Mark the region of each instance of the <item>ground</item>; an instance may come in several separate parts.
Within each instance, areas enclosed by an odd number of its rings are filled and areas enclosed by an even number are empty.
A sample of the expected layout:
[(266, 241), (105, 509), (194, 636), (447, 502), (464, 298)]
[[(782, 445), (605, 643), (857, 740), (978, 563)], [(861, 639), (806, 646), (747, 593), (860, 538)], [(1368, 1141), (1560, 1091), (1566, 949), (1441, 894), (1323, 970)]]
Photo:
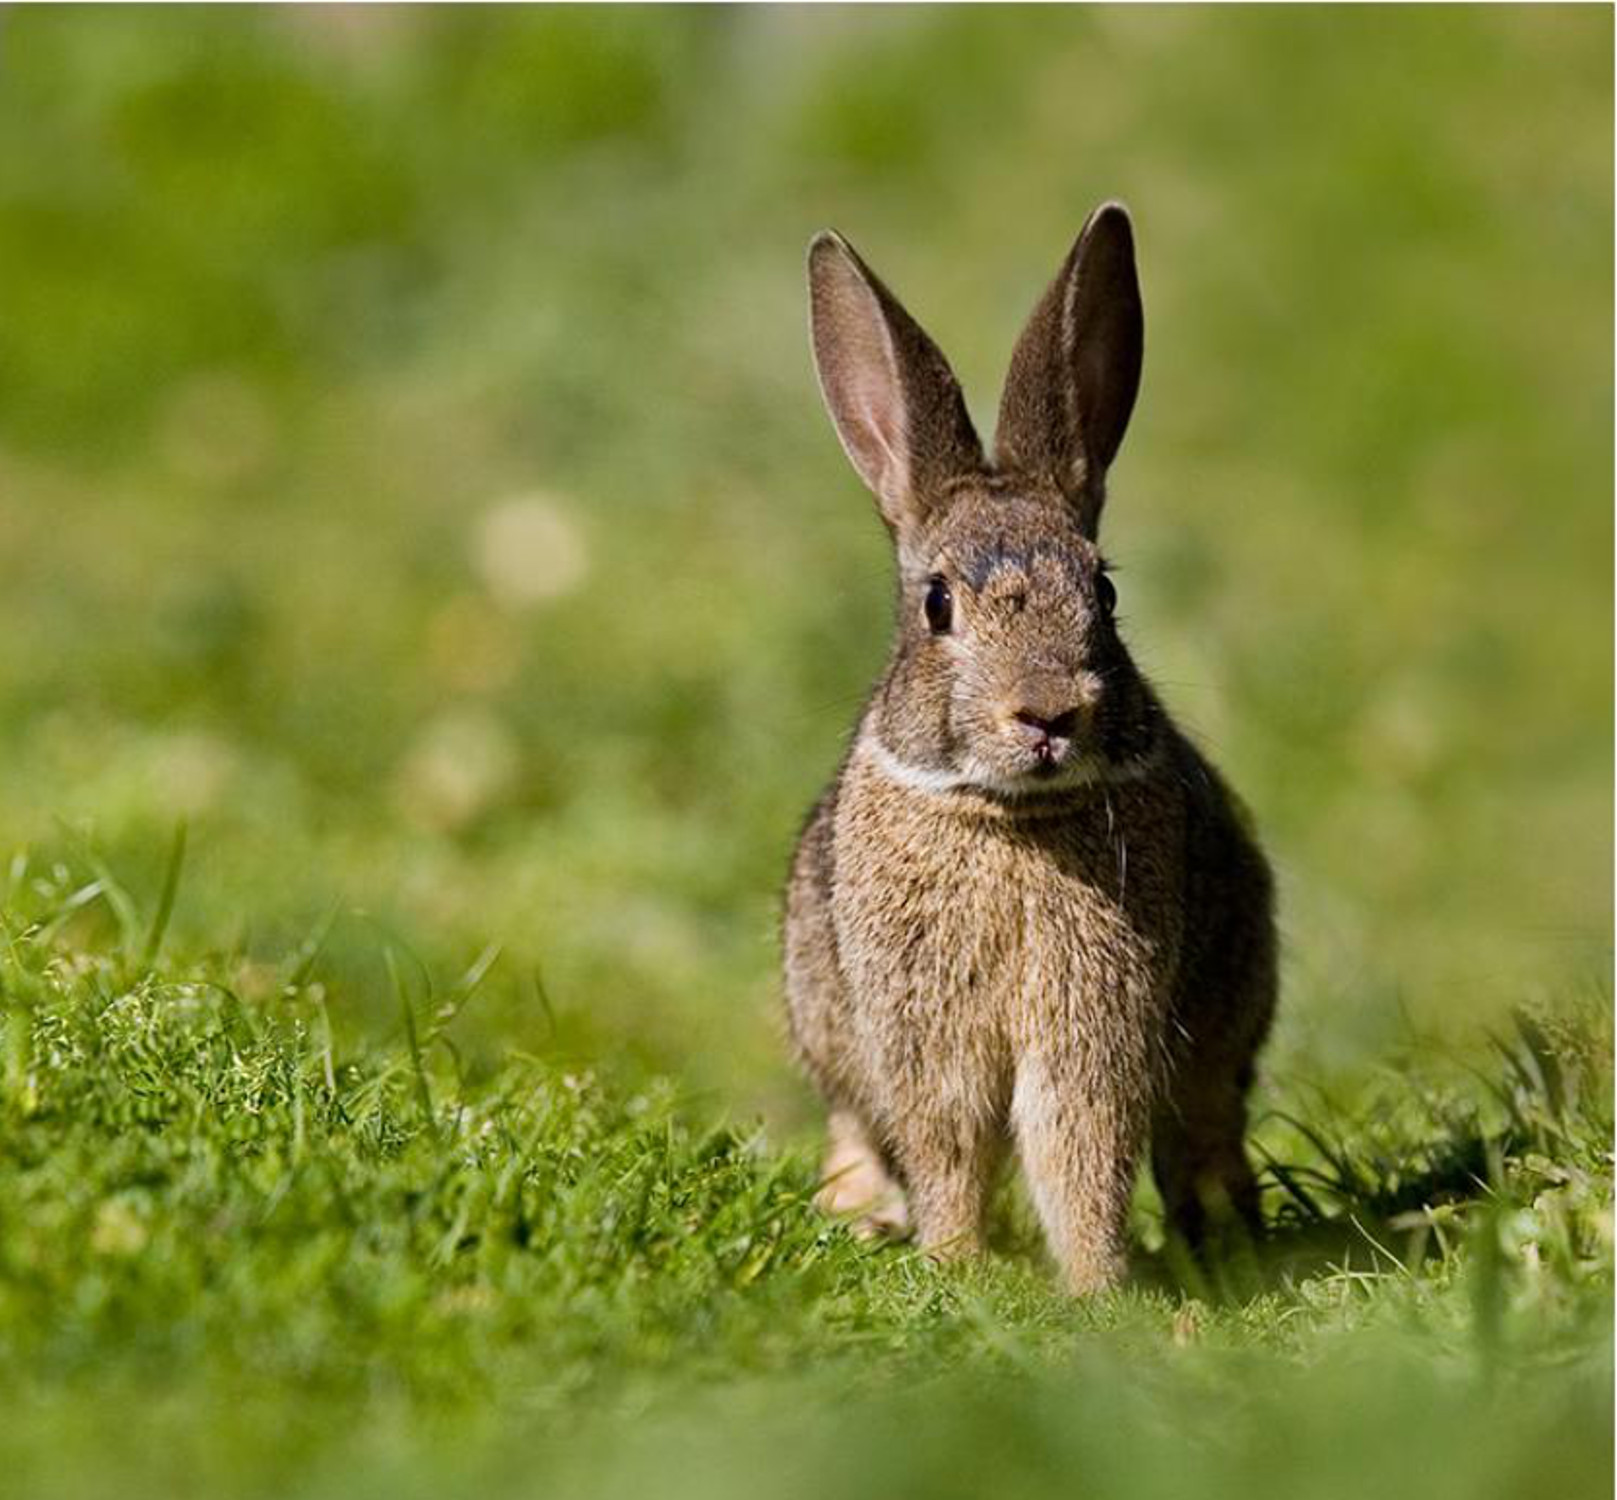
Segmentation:
[[(269, 976), (227, 959), (164, 960), (165, 900), (141, 913), (106, 871), (82, 882), (18, 862), (0, 976), (7, 1002), (0, 1185), (0, 1310), (10, 1414), (0, 1451), (28, 1494), (97, 1493), (110, 1481), (169, 1494), (437, 1493), (444, 1485), (490, 1493), (842, 1493), (1035, 1493), (1081, 1480), (1122, 1495), (1218, 1494), (1398, 1492), (1419, 1469), (1421, 1494), (1603, 1494), (1609, 1487), (1611, 1218), (1609, 1021), (1603, 1006), (1556, 1018), (1520, 1016), (1480, 1076), (1427, 1058), (1381, 1083), (1379, 1108), (1357, 1119), (1312, 1098), (1266, 1120), (1271, 1232), (1203, 1267), (1165, 1246), (1149, 1204), (1139, 1211), (1140, 1259), (1130, 1287), (1080, 1304), (1058, 1293), (1014, 1194), (1001, 1212), (993, 1261), (941, 1269), (910, 1249), (868, 1245), (815, 1212), (813, 1160), (736, 1125), (712, 1125), (666, 1088), (631, 1094), (532, 1056), (470, 1078), (452, 1038), (484, 975), (480, 966), (440, 993), (396, 964), (401, 1041), (378, 1048), (346, 1036), (312, 942)], [(100, 906), (126, 916), (121, 936), (89, 942)]]

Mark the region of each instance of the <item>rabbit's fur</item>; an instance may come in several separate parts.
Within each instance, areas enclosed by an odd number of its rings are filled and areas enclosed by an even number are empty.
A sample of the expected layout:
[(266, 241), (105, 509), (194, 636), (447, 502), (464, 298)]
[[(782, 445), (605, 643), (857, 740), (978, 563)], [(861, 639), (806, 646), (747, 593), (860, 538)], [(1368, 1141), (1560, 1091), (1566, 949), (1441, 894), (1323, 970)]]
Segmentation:
[(946, 359), (842, 238), (822, 233), (808, 254), (814, 352), (823, 394), (846, 452), (874, 495), (897, 546), (899, 615), (894, 652), (860, 719), (838, 776), (810, 816), (792, 863), (785, 928), (786, 991), (795, 1049), (831, 1108), (822, 1205), (875, 1231), (916, 1232), (923, 1247), (940, 1254), (976, 1252), (997, 1159), (1014, 1142), (1053, 1252), (1075, 1292), (1112, 1285), (1124, 1270), (1126, 1217), (1137, 1160), (1147, 1139), (1170, 1221), (1194, 1244), (1214, 1216), (1258, 1221), (1257, 1188), (1244, 1151), (1245, 1097), (1275, 1003), (1276, 959), (1271, 873), (1237, 802), (1136, 671), (1112, 624), (1113, 590), (1096, 540), (1105, 477), (1131, 411), (1141, 370), (1142, 318), (1129, 216), (1111, 203), (1093, 213), (1017, 344), (1002, 402), (993, 461), (985, 457)]

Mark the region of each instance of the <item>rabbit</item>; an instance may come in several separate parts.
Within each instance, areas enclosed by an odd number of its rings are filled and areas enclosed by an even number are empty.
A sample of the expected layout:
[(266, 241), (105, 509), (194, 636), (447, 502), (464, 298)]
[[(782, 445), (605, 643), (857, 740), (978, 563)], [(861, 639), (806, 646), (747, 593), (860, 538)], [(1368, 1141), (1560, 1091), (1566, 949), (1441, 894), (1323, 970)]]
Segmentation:
[(808, 248), (812, 349), (822, 396), (847, 457), (873, 495), (897, 551), (898, 624), (890, 659), (861, 714), (835, 779), (810, 814), (793, 855), (784, 912), (784, 980), (792, 1047), (829, 1107), (829, 1143), (818, 1202), (866, 1234), (910, 1235), (940, 1259), (981, 1252), (986, 1199), (1007, 1145), (1014, 1144), (1048, 1244), (1068, 1288), (1080, 1296), (1116, 1285), (1127, 1271), (1127, 1218), (1138, 1162), (1148, 1143), (1169, 1226), (1194, 1247), (1233, 1222), (1260, 1230), (1259, 1190), (1244, 1147), (1247, 1095), (1276, 1004), (1277, 952), (1272, 875), (1246, 812), (1133, 665), (1118, 633), (1116, 589), (1097, 541), (1107, 476), (1135, 402), (1142, 367), (1143, 317), (1129, 213), (1114, 201), (1095, 209), (1019, 338), (1003, 393), (992, 460), (983, 451), (946, 358), (842, 236), (823, 231)]

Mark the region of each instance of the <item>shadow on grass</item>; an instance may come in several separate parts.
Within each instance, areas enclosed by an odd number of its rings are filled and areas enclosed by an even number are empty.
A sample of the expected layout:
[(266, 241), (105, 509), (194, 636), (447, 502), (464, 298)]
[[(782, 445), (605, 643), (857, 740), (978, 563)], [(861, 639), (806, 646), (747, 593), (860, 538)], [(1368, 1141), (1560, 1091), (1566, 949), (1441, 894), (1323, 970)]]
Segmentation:
[(1428, 1258), (1446, 1257), (1504, 1210), (1532, 1203), (1539, 1190), (1571, 1182), (1585, 1163), (1604, 1156), (1611, 1135), (1610, 1010), (1602, 1004), (1552, 1013), (1517, 1012), (1509, 1032), (1491, 1036), (1494, 1066), (1488, 1073), (1470, 1069), (1473, 1087), (1466, 1096), (1430, 1095), (1402, 1079), (1385, 1106), (1356, 1121), (1311, 1122), (1277, 1110), (1268, 1118), (1295, 1135), (1307, 1159), (1287, 1162), (1258, 1146), (1266, 1210), (1265, 1223), (1256, 1234), (1216, 1203), (1207, 1205), (1214, 1232), (1195, 1250), (1175, 1237), (1138, 1260), (1141, 1283), (1218, 1302), (1243, 1301), (1281, 1287), (1328, 1275), (1378, 1275), (1412, 1270)]
[[(1264, 1223), (1255, 1233), (1218, 1201), (1205, 1204), (1210, 1232), (1195, 1249), (1173, 1234), (1153, 1247), (1136, 1246), (1132, 1280), (1139, 1287), (1221, 1304), (1238, 1304), (1322, 1277), (1401, 1275), (1475, 1244), (1477, 1234), (1510, 1210), (1532, 1206), (1540, 1193), (1605, 1175), (1611, 1134), (1610, 1015), (1604, 1003), (1554, 1014), (1518, 1014), (1509, 1032), (1492, 1036), (1493, 1068), (1467, 1069), (1468, 1086), (1446, 1090), (1399, 1075), (1381, 1100), (1351, 1114), (1323, 1104), (1307, 1118), (1278, 1110), (1268, 1113), (1252, 1147), (1263, 1192)], [(1021, 1184), (1002, 1195), (990, 1225), (990, 1244), (997, 1253), (1032, 1263), (1046, 1262), (1043, 1238)], [(1569, 1219), (1561, 1225), (1560, 1247), (1576, 1259), (1587, 1229)], [(1285, 1158), (1261, 1144), (1264, 1134), (1288, 1136)]]
[[(1321, 1131), (1289, 1116), (1280, 1117), (1311, 1144), (1318, 1157), (1303, 1163), (1267, 1159), (1260, 1171), (1265, 1221), (1255, 1233), (1222, 1203), (1207, 1202), (1208, 1234), (1194, 1249), (1176, 1234), (1152, 1248), (1137, 1242), (1131, 1260), (1131, 1280), (1139, 1287), (1221, 1304), (1241, 1303), (1310, 1279), (1347, 1274), (1379, 1275), (1413, 1268), (1425, 1257), (1445, 1253), (1466, 1211), (1487, 1198), (1506, 1158), (1529, 1147), (1527, 1136), (1513, 1127), (1490, 1131), (1475, 1114), (1408, 1142), (1404, 1151), (1371, 1153), (1331, 1142)], [(989, 1226), (989, 1244), (994, 1253), (1035, 1265), (1048, 1262), (1042, 1232), (1019, 1178), (1001, 1194)]]
[(1397, 1185), (1318, 1183), (1302, 1202), (1294, 1195), (1302, 1169), (1273, 1162), (1261, 1175), (1268, 1205), (1281, 1193), (1282, 1201), (1255, 1234), (1237, 1218), (1212, 1213), (1208, 1238), (1195, 1249), (1174, 1235), (1159, 1249), (1139, 1253), (1134, 1276), (1141, 1285), (1217, 1303), (1247, 1302), (1268, 1292), (1317, 1278), (1347, 1274), (1378, 1275), (1415, 1268), (1424, 1258), (1442, 1256), (1450, 1246), (1442, 1226), (1456, 1223), (1456, 1215), (1486, 1199), (1502, 1158), (1517, 1143), (1479, 1128), (1414, 1148), (1411, 1161), (1390, 1164)]

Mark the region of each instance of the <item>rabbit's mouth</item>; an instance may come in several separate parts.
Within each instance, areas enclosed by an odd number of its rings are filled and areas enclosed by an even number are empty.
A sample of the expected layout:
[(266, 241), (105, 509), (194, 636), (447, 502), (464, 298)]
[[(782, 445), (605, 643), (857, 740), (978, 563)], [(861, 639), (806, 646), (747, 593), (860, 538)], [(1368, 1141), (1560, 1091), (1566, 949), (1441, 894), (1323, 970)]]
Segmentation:
[(1079, 723), (1073, 714), (1054, 720), (1041, 719), (1025, 712), (1014, 715), (1005, 725), (990, 756), (997, 763), (998, 775), (988, 779), (1017, 786), (1047, 787), (1078, 781), (1103, 779), (1109, 760), (1091, 726)]
[(1030, 761), (1024, 772), (1038, 779), (1048, 779), (1059, 775), (1064, 768), (1076, 761), (1095, 758), (1091, 753), (1077, 746), (1072, 738), (1045, 733), (1031, 740), (1024, 752)]
[(1106, 780), (1114, 768), (1108, 758), (1094, 750), (1068, 747), (1041, 753), (1033, 752), (1026, 763), (1009, 774), (985, 779), (988, 789), (1008, 794), (1049, 792)]
[(1014, 715), (997, 726), (998, 732), (969, 757), (968, 777), (989, 793), (1007, 797), (1036, 797), (1134, 777), (1152, 750), (1156, 739), (1147, 716), (1138, 723), (1119, 724), (1112, 714), (1100, 713), (1066, 722), (1036, 719), (1024, 714)]
[(1156, 757), (1151, 753), (1119, 759), (1094, 748), (1080, 747), (1058, 762), (1034, 765), (1018, 772), (976, 776), (964, 781), (959, 789), (981, 802), (985, 800), (1010, 809), (1029, 809), (1046, 805), (1064, 805), (1068, 796), (1092, 788), (1100, 788), (1138, 780), (1152, 771)]

